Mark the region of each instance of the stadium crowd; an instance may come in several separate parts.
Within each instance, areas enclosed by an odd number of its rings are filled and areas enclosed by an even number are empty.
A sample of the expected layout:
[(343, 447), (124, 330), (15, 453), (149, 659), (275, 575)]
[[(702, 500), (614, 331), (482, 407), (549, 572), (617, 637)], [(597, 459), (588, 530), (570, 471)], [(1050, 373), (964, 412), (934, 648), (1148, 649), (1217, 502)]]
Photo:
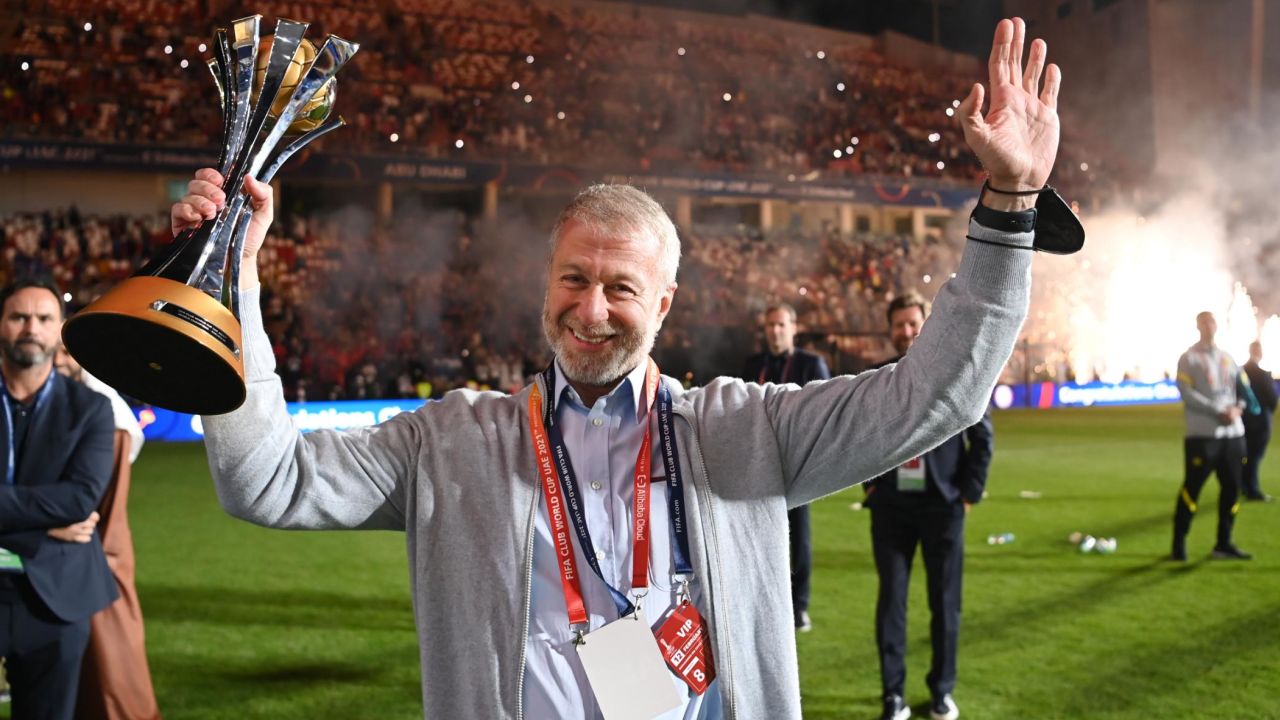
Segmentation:
[[(323, 217), (284, 216), (276, 223), (260, 256), (265, 321), (289, 399), (348, 399), (433, 396), (466, 384), (513, 391), (547, 361), (540, 323), (542, 273), (525, 284), (498, 281), (497, 257), (506, 266), (539, 267), (544, 239), (494, 231), (456, 212), (422, 218), (404, 219), (405, 226), (376, 229), (364, 218), (341, 212)], [(765, 235), (740, 228), (698, 227), (685, 233), (680, 282), (681, 301), (664, 326), (657, 352), (669, 371), (697, 382), (738, 370), (735, 364), (696, 361), (715, 350), (736, 362), (755, 349), (758, 318), (768, 304), (784, 300), (798, 308), (800, 328), (849, 370), (861, 369), (885, 356), (881, 330), (887, 302), (907, 288), (936, 286), (958, 261), (957, 250), (944, 242), (903, 237), (784, 231)], [(79, 308), (128, 275), (170, 242), (166, 217), (93, 217), (72, 211), (20, 214), (0, 218), (3, 275), (50, 273), (71, 296), (71, 305)], [(719, 348), (695, 347), (712, 337)]]
[[(362, 51), (340, 77), (338, 109), (349, 121), (342, 144), (359, 152), (410, 153), (439, 158), (602, 166), (615, 170), (851, 174), (948, 178), (969, 182), (982, 173), (949, 114), (975, 78), (952, 73), (893, 65), (866, 38), (818, 39), (798, 28), (788, 32), (684, 12), (674, 19), (651, 9), (487, 0), (394, 0), (374, 5), (351, 2), (285, 2), (271, 6), (277, 16), (310, 20), (312, 39), (330, 32), (361, 42)], [(115, 143), (205, 146), (221, 135), (221, 118), (205, 62), (210, 55), (209, 2), (154, 0), (105, 0), (88, 7), (72, 0), (22, 0), (0, 28), (0, 131), (8, 138), (63, 139)], [(1082, 187), (1095, 180), (1073, 156), (1080, 152), (1068, 141), (1055, 183)], [(238, 0), (211, 9), (222, 22), (260, 10)]]

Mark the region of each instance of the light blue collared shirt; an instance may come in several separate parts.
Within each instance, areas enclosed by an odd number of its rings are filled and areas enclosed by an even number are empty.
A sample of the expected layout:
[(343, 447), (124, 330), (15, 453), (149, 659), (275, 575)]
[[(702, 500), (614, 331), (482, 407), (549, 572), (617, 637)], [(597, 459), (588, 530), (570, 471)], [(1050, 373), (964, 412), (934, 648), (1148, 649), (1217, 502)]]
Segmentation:
[[(613, 391), (588, 408), (568, 382), (557, 361), (556, 370), (555, 414), (579, 484), (588, 526), (601, 571), (617, 591), (630, 594), (632, 567), (634, 469), (646, 426), (652, 427), (652, 484), (650, 518), (651, 525), (649, 592), (640, 605), (650, 626), (655, 628), (674, 604), (676, 589), (671, 581), (672, 569), (666, 483), (655, 413), (643, 405), (647, 361), (628, 374)], [(599, 720), (602, 716), (573, 643), (564, 594), (545, 504), (540, 502), (535, 524), (531, 612), (526, 660), (523, 703), (527, 719)], [(604, 583), (591, 569), (575, 536), (573, 542), (591, 632), (618, 618), (618, 611)], [(713, 683), (702, 696), (695, 696), (684, 682), (671, 673), (671, 682), (686, 704), (658, 717), (662, 720), (713, 720), (722, 716), (717, 683)], [(696, 578), (690, 589), (696, 600), (701, 592)]]

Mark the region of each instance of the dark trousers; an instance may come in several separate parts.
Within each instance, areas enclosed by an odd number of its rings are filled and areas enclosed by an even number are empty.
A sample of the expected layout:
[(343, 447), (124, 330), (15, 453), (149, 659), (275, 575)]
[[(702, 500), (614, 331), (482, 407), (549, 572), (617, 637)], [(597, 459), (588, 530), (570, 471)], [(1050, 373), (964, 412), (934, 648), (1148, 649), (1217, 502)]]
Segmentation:
[(962, 504), (922, 498), (917, 504), (878, 503), (871, 506), (871, 532), (874, 556), (879, 577), (879, 591), (876, 610), (876, 636), (884, 694), (903, 695), (906, 677), (906, 630), (908, 589), (916, 546), (920, 545), (927, 577), (927, 590), (931, 619), (930, 629), (932, 660), (926, 682), (933, 695), (952, 693), (956, 682), (958, 637), (961, 608), (965, 513)]
[(1262, 496), (1263, 492), (1260, 486), (1259, 473), (1260, 465), (1270, 440), (1271, 434), (1271, 415), (1264, 410), (1264, 414), (1245, 423), (1246, 435), (1246, 450), (1247, 460), (1243, 468), (1242, 479), (1242, 491), (1246, 497), (1258, 498)]
[(1211, 473), (1216, 473), (1221, 488), (1218, 507), (1217, 548), (1231, 545), (1234, 520), (1239, 508), (1238, 502), (1242, 469), (1246, 458), (1245, 439), (1240, 437), (1223, 439), (1203, 438), (1188, 438), (1184, 439), (1185, 479), (1178, 495), (1174, 518), (1174, 532), (1173, 545), (1175, 553), (1185, 552), (1185, 539), (1196, 511), (1199, 494)]
[(6, 573), (0, 579), (0, 654), (6, 658), (6, 671), (11, 690), (11, 711), (13, 720), (72, 720), (74, 713), (82, 657), (88, 642), (90, 622), (88, 618), (72, 623), (63, 622), (52, 615), (38, 598), (25, 578)]
[(788, 510), (788, 519), (790, 540), (791, 588), (796, 627), (801, 626), (801, 613), (808, 610), (810, 595), (810, 582), (812, 559), (809, 507), (805, 505)]

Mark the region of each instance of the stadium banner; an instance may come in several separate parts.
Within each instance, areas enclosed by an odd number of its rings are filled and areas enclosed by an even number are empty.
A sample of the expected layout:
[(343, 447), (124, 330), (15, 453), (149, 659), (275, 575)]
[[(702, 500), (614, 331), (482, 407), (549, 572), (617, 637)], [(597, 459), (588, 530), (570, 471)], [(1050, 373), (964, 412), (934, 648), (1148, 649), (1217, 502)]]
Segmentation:
[[(287, 410), (295, 427), (305, 432), (320, 429), (334, 429), (343, 430), (371, 426), (389, 419), (402, 412), (410, 412), (422, 406), (426, 401), (416, 399), (388, 401), (347, 401), (287, 403)], [(147, 441), (174, 442), (198, 441), (204, 439), (201, 417), (150, 406), (133, 408)]]
[[(1124, 382), (1115, 384), (1096, 382), (1085, 384), (1066, 383), (1000, 384), (993, 391), (991, 405), (998, 409), (1106, 406), (1172, 403), (1181, 401), (1175, 382), (1163, 381), (1155, 383)], [(287, 403), (287, 409), (295, 427), (304, 432), (320, 429), (344, 430), (371, 426), (389, 419), (400, 413), (413, 411), (421, 407), (426, 401), (415, 399), (387, 401), (344, 401)], [(200, 417), (149, 406), (133, 408), (148, 441), (186, 442), (203, 440), (203, 429)]]
[[(0, 140), (0, 167), (102, 169), (191, 173), (195, 168), (217, 166), (217, 148), (121, 145), (51, 141)], [(441, 161), (402, 155), (386, 156), (351, 156), (303, 150), (279, 174), (284, 177), (323, 177), (342, 180), (363, 181), (369, 180), (408, 181), (466, 185), (479, 185), (501, 178), (505, 168), (499, 163)]]
[(1048, 408), (1164, 404), (1181, 402), (1181, 397), (1175, 382), (1167, 380), (1153, 383), (1143, 383), (1128, 381), (1117, 383), (1106, 383), (1098, 381), (1084, 384), (1047, 382), (1027, 384), (1000, 384), (993, 391), (991, 405), (998, 409), (1024, 408), (1043, 409)]
[(210, 148), (191, 148), (60, 142), (0, 140), (0, 166), (44, 168), (84, 168), (175, 171), (189, 174), (194, 168), (216, 166), (218, 157), (217, 149)]
[[(958, 185), (934, 179), (855, 175), (842, 178), (792, 179), (738, 175), (686, 175), (670, 173), (615, 173), (577, 167), (446, 160), (407, 155), (351, 155), (305, 150), (280, 172), (281, 177), (318, 177), (355, 182), (384, 181), (477, 187), (490, 182), (531, 190), (561, 190), (569, 194), (592, 182), (628, 182), (652, 191), (714, 196), (963, 209), (975, 201), (977, 194), (969, 183)], [(148, 146), (21, 140), (0, 140), (0, 167), (104, 169), (188, 173), (195, 168), (215, 166), (218, 154), (215, 148)]]
[(661, 174), (607, 174), (593, 178), (608, 183), (630, 183), (651, 191), (671, 191), (693, 194), (818, 202), (831, 202), (961, 209), (974, 202), (979, 194), (969, 185), (959, 187), (925, 180), (890, 179), (871, 176), (854, 177), (838, 180), (784, 180), (735, 176), (692, 176)]

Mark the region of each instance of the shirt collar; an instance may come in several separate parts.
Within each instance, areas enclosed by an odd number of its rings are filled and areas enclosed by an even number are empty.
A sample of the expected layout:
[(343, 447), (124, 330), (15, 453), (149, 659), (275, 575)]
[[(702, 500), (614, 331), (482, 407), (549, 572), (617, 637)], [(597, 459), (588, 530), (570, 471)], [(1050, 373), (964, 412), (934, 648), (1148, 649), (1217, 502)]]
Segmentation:
[[(647, 416), (648, 408), (642, 406), (642, 401), (645, 396), (644, 385), (649, 360), (647, 358), (624, 377), (612, 391), (602, 398), (608, 403), (614, 400), (621, 401), (625, 399), (633, 412), (633, 417), (638, 421)], [(554, 364), (557, 391), (554, 399), (553, 412), (559, 412), (561, 399), (567, 396), (571, 398), (573, 403), (581, 407), (585, 407), (577, 393), (569, 383), (557, 358)]]

